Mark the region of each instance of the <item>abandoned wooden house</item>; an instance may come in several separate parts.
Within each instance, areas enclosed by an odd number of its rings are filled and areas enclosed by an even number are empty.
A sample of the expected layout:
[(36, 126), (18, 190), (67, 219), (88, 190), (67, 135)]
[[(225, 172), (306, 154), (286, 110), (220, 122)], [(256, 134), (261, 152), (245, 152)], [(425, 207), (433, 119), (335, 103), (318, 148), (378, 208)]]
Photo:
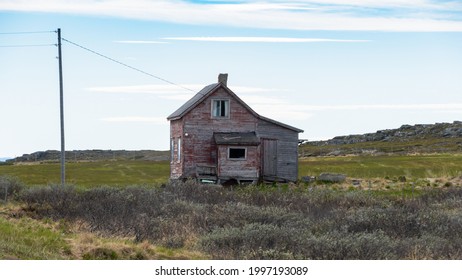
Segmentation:
[(223, 183), (229, 181), (240, 183), (244, 182), (271, 181), (296, 181), (298, 176), (298, 135), (302, 130), (259, 115), (238, 97), (232, 90), (227, 87), (227, 74), (219, 74), (218, 82), (205, 87), (167, 118), (170, 122), (171, 167), (170, 178), (175, 179), (196, 178), (201, 181), (206, 182)]

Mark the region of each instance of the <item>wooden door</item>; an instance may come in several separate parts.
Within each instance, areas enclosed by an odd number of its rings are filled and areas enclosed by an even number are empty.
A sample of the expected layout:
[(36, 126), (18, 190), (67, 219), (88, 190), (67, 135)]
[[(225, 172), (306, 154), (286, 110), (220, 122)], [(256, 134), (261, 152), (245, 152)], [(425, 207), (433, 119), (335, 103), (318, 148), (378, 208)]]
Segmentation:
[(263, 176), (270, 176), (272, 177), (277, 175), (277, 140), (269, 139), (263, 139), (262, 142), (262, 170)]

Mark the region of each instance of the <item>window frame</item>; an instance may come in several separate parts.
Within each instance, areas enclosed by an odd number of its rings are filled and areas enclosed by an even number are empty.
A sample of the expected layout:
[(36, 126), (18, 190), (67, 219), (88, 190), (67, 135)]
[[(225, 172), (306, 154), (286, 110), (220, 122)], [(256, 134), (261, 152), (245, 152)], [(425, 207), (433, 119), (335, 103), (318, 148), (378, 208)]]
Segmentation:
[(181, 161), (181, 151), (182, 153), (181, 148), (181, 137), (179, 137), (178, 140), (177, 155), (177, 162), (180, 163)]
[(172, 137), (171, 140), (170, 144), (171, 146), (171, 155), (170, 153), (171, 158), (170, 162), (173, 163), (175, 160), (175, 138)]
[[(243, 161), (247, 160), (247, 147), (228, 147), (228, 152), (227, 150), (228, 157), (227, 155), (228, 160), (232, 160)], [(243, 158), (239, 157), (240, 158), (231, 157), (231, 149), (240, 150), (244, 150), (244, 156)]]
[[(211, 118), (214, 119), (229, 119), (230, 117), (230, 99), (226, 98), (215, 98), (211, 100)], [(215, 113), (217, 106), (214, 105), (218, 104), (215, 102), (224, 102), (225, 106), (225, 115), (223, 116), (219, 115), (215, 115)]]

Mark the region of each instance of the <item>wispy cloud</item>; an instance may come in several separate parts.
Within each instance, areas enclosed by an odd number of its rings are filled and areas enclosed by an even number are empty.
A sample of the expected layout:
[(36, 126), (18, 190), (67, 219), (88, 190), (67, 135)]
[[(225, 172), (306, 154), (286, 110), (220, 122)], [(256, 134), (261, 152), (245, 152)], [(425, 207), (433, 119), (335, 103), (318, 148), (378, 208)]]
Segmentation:
[[(310, 118), (318, 112), (331, 111), (354, 111), (361, 110), (366, 111), (375, 110), (405, 110), (443, 112), (458, 112), (462, 111), (462, 103), (441, 103), (419, 104), (359, 104), (337, 105), (309, 105), (301, 103), (294, 103), (287, 98), (279, 97), (287, 89), (273, 89), (256, 87), (238, 86), (233, 86), (232, 89), (245, 102), (258, 113), (265, 116), (283, 121), (306, 120)], [(155, 85), (114, 86), (112, 87), (99, 87), (87, 88), (87, 90), (97, 93), (118, 94), (153, 94), (162, 99), (169, 100), (176, 100), (182, 102), (189, 100), (195, 93), (173, 85)], [(156, 122), (156, 118), (127, 117), (123, 118), (107, 118), (103, 121), (122, 122), (134, 121), (141, 122)], [(192, 84), (185, 84), (184, 86), (199, 91), (204, 85)]]
[[(97, 87), (85, 88), (85, 90), (96, 93), (109, 94), (150, 94), (155, 95), (159, 98), (167, 100), (187, 101), (195, 94), (203, 88), (203, 85), (195, 84), (184, 84), (179, 86), (171, 85), (149, 84), (147, 85), (117, 86)], [(238, 86), (233, 86), (233, 91), (248, 98), (255, 100), (262, 97), (254, 94), (277, 92), (284, 92), (284, 89), (271, 89), (258, 87)], [(188, 88), (194, 90), (194, 92), (188, 91), (184, 88)]]
[(325, 106), (321, 105), (319, 106), (305, 105), (301, 105), (301, 108), (304, 108), (305, 110), (314, 111), (350, 110), (432, 110), (436, 111), (441, 110), (458, 110), (462, 109), (462, 104), (452, 103), (442, 103), (440, 104), (368, 104), (346, 105), (329, 105)]
[(298, 0), (287, 3), (268, 1), (241, 1), (220, 3), (216, 1), (210, 3), (190, 1), (171, 1), (161, 0), (157, 1), (139, 0), (126, 1), (88, 0), (70, 0), (66, 1), (54, 0), (0, 0), (0, 10), (13, 11), (47, 12), (106, 16), (180, 23), (187, 24), (217, 25), (262, 28), (302, 30), (336, 30), (383, 31), (425, 31), (429, 32), (444, 31), (453, 31), (462, 32), (462, 18), (459, 14), (462, 10), (462, 4), (457, 1), (413, 0), (386, 0), (382, 1), (364, 0)]
[(185, 84), (177, 86), (173, 85), (147, 84), (149, 85), (117, 86), (95, 87), (86, 88), (87, 91), (102, 93), (118, 93), (127, 94), (125, 93), (134, 94), (157, 94), (161, 95), (170, 94), (183, 94), (189, 92), (184, 88), (188, 88), (193, 90), (198, 91), (203, 87), (203, 85), (193, 84)]
[(162, 39), (166, 40), (187, 41), (192, 41), (215, 42), (228, 42), (251, 43), (306, 43), (329, 42), (342, 42), (346, 43), (359, 42), (369, 42), (369, 40), (350, 40), (338, 39), (316, 38), (306, 38), (284, 37), (167, 37)]
[(243, 96), (243, 100), (249, 104), (256, 112), (262, 115), (284, 121), (306, 120), (310, 118), (314, 115), (321, 112), (350, 111), (375, 111), (379, 110), (394, 111), (422, 111), (439, 113), (440, 112), (458, 112), (462, 111), (462, 103), (422, 104), (364, 104), (342, 105), (317, 105), (295, 104), (286, 99), (278, 98), (262, 98), (252, 97), (249, 99)]
[(167, 125), (168, 121), (164, 118), (160, 117), (151, 117), (131, 116), (127, 116), (123, 117), (111, 117), (101, 118), (100, 120), (104, 122), (121, 123), (149, 123), (159, 125)]
[(113, 41), (116, 43), (134, 44), (168, 44), (168, 42), (162, 41), (157, 41), (139, 40), (119, 40), (117, 41)]

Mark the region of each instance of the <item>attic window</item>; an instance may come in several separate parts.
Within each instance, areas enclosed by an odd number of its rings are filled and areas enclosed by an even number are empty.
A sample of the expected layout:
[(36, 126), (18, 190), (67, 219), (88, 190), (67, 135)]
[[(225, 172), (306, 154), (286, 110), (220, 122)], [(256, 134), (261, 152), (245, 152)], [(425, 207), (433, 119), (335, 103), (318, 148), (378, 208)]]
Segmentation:
[(228, 118), (229, 116), (229, 100), (212, 100), (212, 117), (215, 118)]
[(246, 158), (246, 148), (229, 148), (228, 153), (228, 158), (231, 159), (245, 160)]

